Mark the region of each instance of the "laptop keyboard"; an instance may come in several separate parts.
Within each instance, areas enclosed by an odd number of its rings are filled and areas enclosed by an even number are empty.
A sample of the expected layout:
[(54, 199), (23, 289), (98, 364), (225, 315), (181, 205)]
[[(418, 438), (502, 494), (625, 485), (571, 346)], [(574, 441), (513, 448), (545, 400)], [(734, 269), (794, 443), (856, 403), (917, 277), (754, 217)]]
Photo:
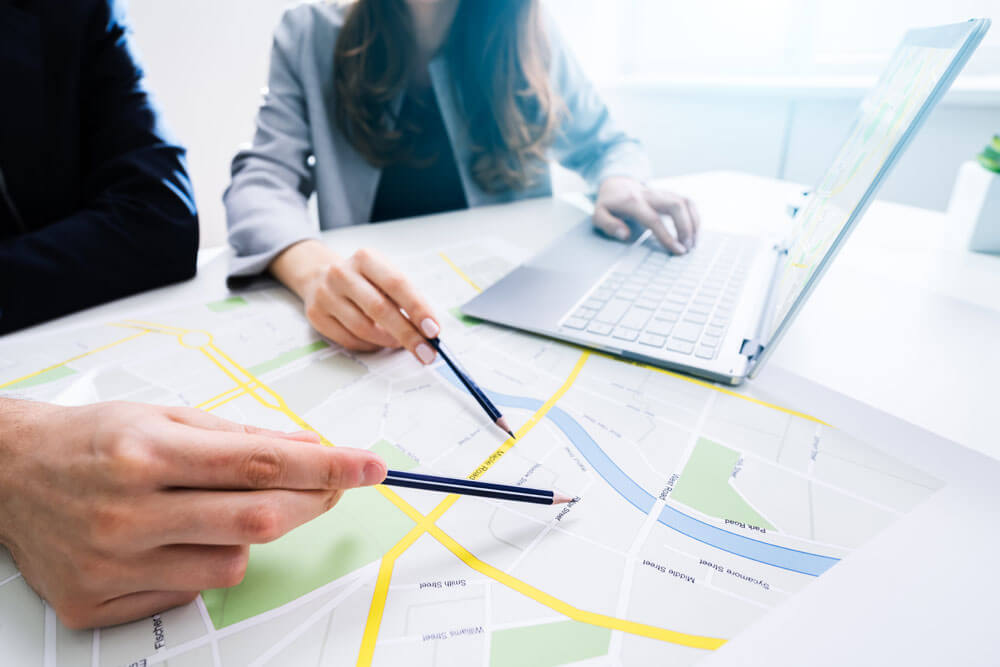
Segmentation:
[(667, 350), (708, 360), (717, 356), (742, 290), (755, 252), (755, 237), (708, 233), (703, 235), (693, 252), (682, 256), (672, 256), (652, 237), (637, 245), (615, 265), (605, 279), (594, 287), (581, 304), (564, 318), (562, 327), (575, 332), (585, 331), (594, 336), (608, 338), (607, 344), (635, 343), (653, 350)]

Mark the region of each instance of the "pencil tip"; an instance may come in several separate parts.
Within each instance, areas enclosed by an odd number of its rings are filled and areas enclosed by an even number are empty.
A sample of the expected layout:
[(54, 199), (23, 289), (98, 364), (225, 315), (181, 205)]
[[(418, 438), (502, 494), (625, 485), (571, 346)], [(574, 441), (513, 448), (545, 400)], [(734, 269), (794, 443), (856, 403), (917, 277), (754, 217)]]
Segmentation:
[(557, 493), (553, 493), (553, 500), (552, 504), (562, 504), (569, 503), (575, 499), (572, 497)]
[(511, 438), (515, 438), (514, 434), (512, 430), (504, 417), (500, 415), (495, 421), (496, 425), (509, 434)]
[(512, 431), (508, 430), (507, 432), (510, 436), (512, 439), (516, 439), (516, 437), (515, 435)]

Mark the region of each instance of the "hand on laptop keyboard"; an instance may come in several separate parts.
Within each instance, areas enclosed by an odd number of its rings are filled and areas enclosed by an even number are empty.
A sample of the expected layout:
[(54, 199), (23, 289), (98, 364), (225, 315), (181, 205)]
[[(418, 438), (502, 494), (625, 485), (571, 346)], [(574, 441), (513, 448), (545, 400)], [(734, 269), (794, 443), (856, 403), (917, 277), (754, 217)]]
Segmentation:
[[(637, 181), (626, 177), (611, 177), (602, 182), (600, 187), (593, 217), (594, 225), (609, 235), (624, 241), (631, 239), (632, 233), (624, 220), (631, 220), (651, 230), (660, 243), (672, 253), (678, 255), (686, 254), (697, 242), (700, 220), (694, 204), (680, 195), (650, 189)], [(663, 216), (670, 217), (677, 234), (666, 223)]]
[(656, 241), (650, 239), (632, 247), (613, 268), (561, 322), (566, 332), (583, 333), (593, 340), (606, 336), (609, 344), (636, 343), (638, 350), (666, 350), (707, 360), (716, 358), (745, 282), (754, 254), (753, 237), (707, 233), (697, 253), (681, 257), (669, 258)]

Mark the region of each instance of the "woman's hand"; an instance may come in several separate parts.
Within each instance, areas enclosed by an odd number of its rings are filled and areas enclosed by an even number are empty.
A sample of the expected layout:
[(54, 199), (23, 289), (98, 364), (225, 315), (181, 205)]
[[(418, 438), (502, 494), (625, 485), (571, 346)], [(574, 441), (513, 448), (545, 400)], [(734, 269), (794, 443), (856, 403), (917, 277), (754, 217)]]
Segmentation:
[(430, 364), (435, 358), (435, 351), (425, 338), (437, 337), (440, 327), (430, 308), (405, 277), (375, 251), (367, 249), (359, 250), (345, 260), (317, 240), (307, 240), (289, 247), (272, 262), (269, 270), (282, 282), (298, 294), (305, 304), (307, 318), (320, 334), (349, 349), (361, 351), (371, 351), (384, 347), (406, 347), (422, 364)]
[(52, 606), (63, 623), (72, 628), (118, 624), (191, 601), (201, 590), (239, 584), (247, 567), (249, 544), (268, 542), (330, 509), (348, 488), (381, 483), (387, 468), (378, 455), (362, 450), (324, 447), (314, 433), (286, 434), (240, 425), (198, 410), (116, 402), (69, 408), (28, 401), (0, 399), (0, 541), (10, 550), (25, 580)]
[[(603, 182), (600, 187), (593, 217), (594, 224), (607, 234), (624, 241), (630, 239), (630, 231), (623, 219), (628, 219), (650, 229), (659, 241), (674, 254), (684, 254), (693, 248), (697, 241), (700, 219), (693, 203), (681, 196), (651, 189), (632, 179), (621, 177), (610, 177)], [(661, 218), (664, 214), (673, 220), (676, 236)]]

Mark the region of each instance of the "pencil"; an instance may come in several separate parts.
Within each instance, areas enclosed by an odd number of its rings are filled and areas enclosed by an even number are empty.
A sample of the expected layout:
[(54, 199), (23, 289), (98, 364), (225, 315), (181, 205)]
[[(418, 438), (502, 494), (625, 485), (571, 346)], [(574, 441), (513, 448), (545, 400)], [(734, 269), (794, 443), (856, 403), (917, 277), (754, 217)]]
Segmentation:
[(390, 470), (382, 483), (386, 485), (498, 499), (549, 505), (568, 503), (572, 498), (552, 491), (508, 485), (483, 482), (472, 480)]
[(451, 357), (445, 350), (439, 338), (435, 337), (429, 340), (447, 364), (495, 424), (515, 439), (515, 435), (501, 413), (478, 386)]

